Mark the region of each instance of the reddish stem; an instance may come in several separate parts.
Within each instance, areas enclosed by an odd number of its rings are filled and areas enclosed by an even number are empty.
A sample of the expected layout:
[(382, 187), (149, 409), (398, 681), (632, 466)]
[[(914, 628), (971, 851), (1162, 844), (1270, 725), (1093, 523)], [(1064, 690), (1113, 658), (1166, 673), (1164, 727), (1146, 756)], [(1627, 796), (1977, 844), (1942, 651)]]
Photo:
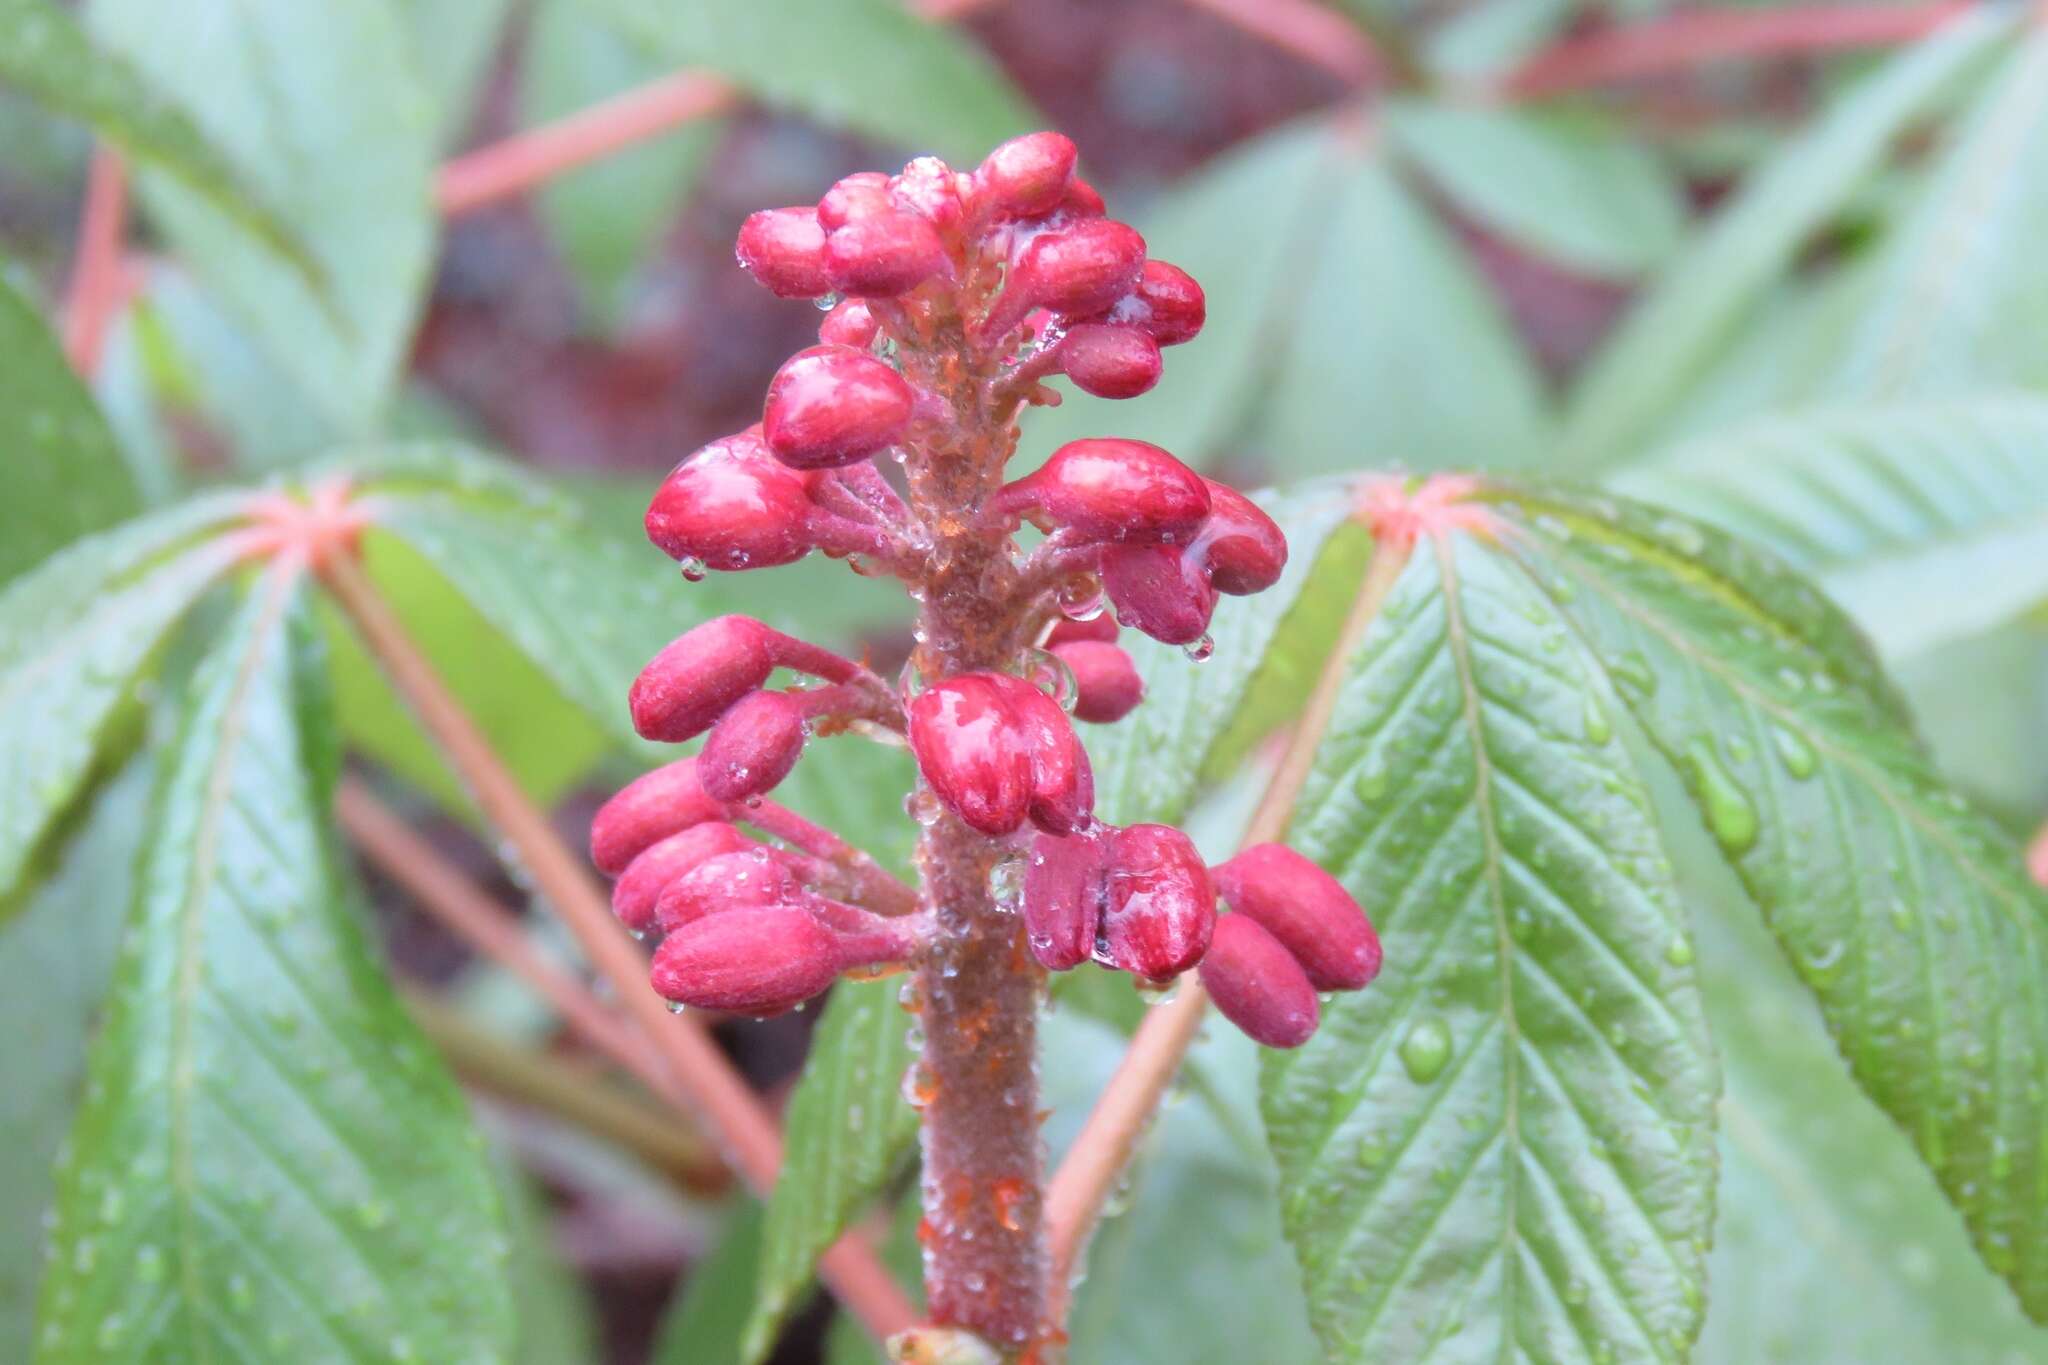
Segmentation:
[(1330, 9), (1301, 0), (1185, 0), (1193, 7), (1206, 11), (1245, 32), (1353, 84), (1362, 84), (1380, 73), (1383, 63), (1372, 42), (1352, 21)]
[(1941, 0), (1917, 6), (1823, 5), (1752, 11), (1708, 10), (1681, 12), (1643, 24), (1610, 28), (1562, 41), (1535, 55), (1499, 82), (1502, 94), (1523, 99), (1690, 69), (1713, 61), (1746, 56), (1781, 56), (1910, 42), (1930, 34), (1973, 7), (1969, 0)]
[(65, 351), (74, 369), (88, 378), (96, 372), (108, 329), (123, 300), (125, 275), (122, 246), (126, 220), (127, 196), (125, 167), (118, 153), (103, 144), (94, 151), (89, 168), (75, 261), (63, 311)]

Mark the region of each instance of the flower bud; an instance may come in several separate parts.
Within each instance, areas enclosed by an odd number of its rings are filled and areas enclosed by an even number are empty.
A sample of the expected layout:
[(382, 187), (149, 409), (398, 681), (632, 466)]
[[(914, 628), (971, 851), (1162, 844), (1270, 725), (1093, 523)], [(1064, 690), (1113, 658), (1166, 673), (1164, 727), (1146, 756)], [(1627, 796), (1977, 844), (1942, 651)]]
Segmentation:
[(799, 700), (781, 692), (756, 691), (734, 703), (716, 720), (699, 758), (699, 777), (707, 794), (724, 801), (740, 801), (769, 792), (788, 776), (803, 751), (806, 737), (805, 712)]
[(1255, 1042), (1271, 1048), (1294, 1048), (1306, 1042), (1319, 1025), (1319, 1005), (1315, 988), (1296, 958), (1260, 924), (1239, 913), (1221, 916), (1199, 970), (1200, 980), (1219, 1011)]
[(775, 295), (786, 298), (811, 298), (830, 292), (824, 264), (825, 233), (814, 210), (797, 207), (755, 212), (743, 224), (737, 238), (736, 254), (743, 267)]
[(630, 931), (644, 933), (655, 925), (657, 903), (667, 886), (712, 857), (762, 847), (728, 822), (713, 820), (691, 826), (651, 845), (634, 857), (613, 886), (611, 902), (614, 914)]
[(763, 433), (769, 447), (783, 463), (804, 470), (844, 466), (868, 458), (898, 438), (909, 421), (914, 401), (913, 391), (893, 367), (866, 352), (842, 346), (822, 345), (797, 352), (779, 369), (770, 386), (764, 411)]
[(1035, 217), (1059, 208), (1071, 182), (1078, 151), (1071, 140), (1058, 132), (1043, 131), (1016, 137), (992, 150), (974, 173), (975, 184), (982, 201), (998, 217)]
[(1119, 830), (1109, 838), (1107, 895), (1103, 915), (1103, 932), (1112, 965), (1148, 980), (1167, 980), (1196, 965), (1208, 948), (1215, 921), (1215, 894), (1202, 859), (1184, 833), (1165, 825), (1139, 824)]
[(855, 172), (837, 181), (821, 198), (815, 213), (823, 229), (829, 233), (850, 223), (897, 211), (890, 193), (890, 178), (881, 171)]
[(1103, 584), (1121, 622), (1167, 644), (1192, 644), (1207, 632), (1216, 602), (1216, 593), (1196, 556), (1175, 546), (1134, 545), (1106, 547), (1102, 561)]
[(704, 821), (727, 819), (728, 807), (702, 792), (694, 756), (671, 763), (641, 775), (606, 802), (592, 819), (590, 856), (599, 870), (612, 877), (622, 873), (636, 856), (656, 842)]
[(1105, 610), (1087, 619), (1063, 617), (1056, 622), (1044, 641), (1046, 649), (1055, 649), (1061, 645), (1081, 641), (1115, 642), (1120, 632), (1114, 617)]
[(991, 836), (1011, 833), (1022, 823), (1032, 797), (1032, 753), (1015, 726), (1007, 694), (994, 674), (976, 673), (946, 679), (917, 694), (908, 707), (908, 738), (922, 773), (936, 795), (968, 825)]
[(650, 977), (655, 990), (667, 999), (698, 1008), (730, 1011), (760, 1017), (776, 1015), (825, 991), (839, 975), (841, 964), (836, 937), (800, 909), (747, 909), (711, 915), (689, 922), (670, 935), (655, 953)]
[[(746, 616), (730, 615), (714, 618), (690, 629), (663, 648), (636, 678), (628, 697), (636, 733), (659, 742), (682, 742), (702, 732), (733, 704), (765, 683), (775, 667), (770, 628)], [(700, 769), (700, 779), (709, 776)]]
[(1042, 830), (1063, 835), (1085, 829), (1092, 819), (1094, 790), (1091, 765), (1070, 720), (1061, 706), (1032, 683), (1005, 675), (997, 675), (1008, 692), (1014, 722), (1031, 755), (1031, 800), (1026, 814)]
[(1022, 909), (1028, 945), (1036, 961), (1050, 970), (1068, 970), (1090, 959), (1095, 948), (1107, 889), (1105, 857), (1107, 839), (1090, 835), (1060, 837), (1040, 833), (1032, 843), (1025, 874)]
[(850, 295), (873, 298), (898, 296), (950, 268), (943, 243), (932, 223), (914, 214), (892, 209), (887, 212), (859, 218), (831, 231), (826, 238), (825, 259), (827, 273), (834, 287)]
[(1100, 397), (1118, 399), (1135, 397), (1151, 389), (1161, 376), (1162, 364), (1158, 342), (1139, 327), (1100, 323), (1082, 323), (1069, 328), (1059, 346), (1060, 367), (1081, 391)]
[(805, 894), (793, 871), (762, 844), (751, 849), (715, 854), (704, 859), (669, 882), (656, 899), (654, 914), (658, 928), (668, 933), (704, 917), (742, 910), (802, 907)]
[(776, 461), (755, 429), (707, 445), (676, 468), (658, 490), (649, 506), (645, 522), (648, 538), (672, 558), (724, 571), (776, 566), (800, 559), (814, 546), (807, 527), (813, 512), (806, 476)]
[(913, 159), (889, 184), (892, 200), (897, 207), (924, 218), (943, 231), (955, 229), (965, 216), (965, 204), (961, 194), (960, 179), (944, 161), (933, 155)]
[(1101, 195), (1086, 181), (1076, 175), (1071, 181), (1058, 206), (1060, 213), (1071, 219), (1101, 218), (1106, 210), (1106, 205)]
[(1091, 218), (1034, 236), (1012, 265), (1003, 288), (979, 331), (989, 341), (1006, 335), (1036, 307), (1073, 318), (1089, 318), (1109, 308), (1139, 281), (1145, 258), (1145, 239), (1126, 223), (1104, 218)]
[(860, 350), (866, 350), (879, 332), (879, 325), (865, 301), (858, 299), (847, 299), (834, 306), (821, 322), (818, 333), (822, 343), (848, 346)]
[(1364, 911), (1339, 881), (1311, 860), (1280, 843), (1250, 846), (1213, 870), (1218, 891), (1238, 915), (1257, 921), (1299, 961), (1317, 991), (1354, 990), (1364, 987), (1378, 974), (1382, 959), (1381, 945)]
[(1035, 508), (1057, 526), (1073, 530), (1082, 539), (1151, 542), (1176, 541), (1194, 535), (1211, 508), (1205, 481), (1165, 450), (1145, 442), (1118, 438), (1089, 438), (1070, 442), (1058, 448), (1040, 469), (1003, 487), (992, 502), (999, 515), (1016, 515)]
[(1113, 723), (1128, 714), (1143, 700), (1144, 684), (1130, 655), (1116, 644), (1094, 640), (1081, 640), (1056, 646), (1050, 651), (1068, 665), (1075, 678), (1076, 698), (1073, 714), (1076, 719), (1095, 724)]
[(1206, 317), (1205, 295), (1195, 280), (1180, 268), (1158, 260), (1147, 260), (1137, 286), (1112, 306), (1105, 320), (1143, 327), (1161, 347), (1186, 343), (1199, 334)]
[(1219, 592), (1234, 595), (1252, 595), (1273, 586), (1285, 568), (1288, 550), (1284, 534), (1270, 516), (1238, 491), (1220, 482), (1205, 480), (1211, 497), (1211, 513), (1195, 540), (1194, 551), (1206, 566), (1211, 585)]

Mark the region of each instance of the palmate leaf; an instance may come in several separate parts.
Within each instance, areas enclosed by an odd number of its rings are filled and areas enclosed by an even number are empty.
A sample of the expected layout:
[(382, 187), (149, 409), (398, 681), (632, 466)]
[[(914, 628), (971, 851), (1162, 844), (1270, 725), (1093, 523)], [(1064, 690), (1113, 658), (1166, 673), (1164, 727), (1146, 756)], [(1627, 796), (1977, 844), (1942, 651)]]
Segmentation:
[(1676, 446), (1654, 461), (1623, 469), (1612, 486), (1696, 516), (1775, 550), (1821, 585), (1862, 624), (1887, 655), (1900, 656), (2001, 625), (2048, 599), (2048, 399), (1998, 396), (1803, 412), (1753, 422)]
[(32, 860), (91, 777), (114, 720), (140, 671), (176, 622), (234, 561), (233, 552), (204, 537), (236, 516), (238, 495), (207, 495), (75, 542), (11, 583), (0, 596), (0, 771), (8, 775), (0, 785), (0, 914), (31, 869)]
[(918, 1131), (917, 1114), (902, 1097), (903, 1077), (915, 1054), (907, 1040), (910, 1018), (898, 1004), (899, 981), (842, 982), (833, 991), (784, 1118), (785, 1158), (767, 1207), (753, 1307), (742, 1336), (740, 1359), (750, 1365), (766, 1358), (780, 1328), (810, 1282), (817, 1257), (872, 1203), (909, 1159)]
[(181, 732), (165, 758), (129, 933), (59, 1184), (52, 1259), (42, 1291), (37, 1361), (216, 1360), (480, 1361), (508, 1355), (516, 1319), (505, 1276), (506, 1241), (486, 1155), (451, 1082), (408, 1020), (370, 952), (342, 881), (327, 807), (339, 759), (298, 590), (275, 574), (263, 580), (216, 641), (193, 683)]
[(2027, 880), (2011, 839), (1942, 786), (1846, 623), (1808, 586), (1775, 561), (1674, 515), (1613, 501), (1526, 490), (1498, 490), (1507, 550), (1606, 670), (1650, 741), (1681, 773), (1701, 815), (1819, 1003), (1854, 1076), (1908, 1135), (1964, 1218), (1983, 1259), (2010, 1282), (2030, 1316), (2048, 1317), (2048, 1020), (2048, 899)]
[(1979, 7), (1963, 15), (1916, 48), (1891, 60), (1747, 179), (1743, 187), (1649, 287), (1603, 345), (1570, 397), (1558, 443), (1560, 467), (1590, 471), (1625, 460), (1655, 438), (1661, 425), (1703, 372), (1713, 365), (1771, 286), (1782, 278), (1804, 245), (1875, 168), (1903, 127), (1992, 52), (2018, 21), (2018, 8)]
[(1333, 1000), (1318, 1034), (1298, 1051), (1266, 1055), (1261, 1099), (1280, 1176), (1284, 1224), (1302, 1262), (1311, 1316), (1331, 1360), (1682, 1360), (1700, 1324), (1715, 1172), (1711, 1121), (1717, 1085), (1683, 917), (1642, 774), (1612, 722), (1620, 703), (1600, 659), (1572, 634), (1530, 575), (1473, 540), (1418, 550), (1354, 658), (1287, 838), (1338, 875), (1374, 914), (1393, 969), (1371, 990)]

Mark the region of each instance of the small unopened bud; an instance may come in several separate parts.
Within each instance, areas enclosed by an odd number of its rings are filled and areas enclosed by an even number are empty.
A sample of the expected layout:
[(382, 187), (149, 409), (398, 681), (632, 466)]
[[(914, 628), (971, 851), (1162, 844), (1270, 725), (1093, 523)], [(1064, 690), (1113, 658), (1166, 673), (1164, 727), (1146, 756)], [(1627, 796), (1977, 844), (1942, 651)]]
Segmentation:
[(858, 299), (846, 299), (835, 306), (820, 323), (819, 336), (822, 343), (847, 346), (862, 350), (869, 348), (879, 331), (879, 324), (865, 301)]
[(794, 908), (803, 905), (804, 893), (793, 870), (763, 845), (749, 849), (708, 856), (667, 884), (655, 901), (655, 922), (666, 933), (706, 916), (767, 908)]
[(1078, 151), (1072, 141), (1060, 133), (1047, 131), (1032, 133), (1011, 139), (992, 150), (973, 174), (980, 199), (994, 215), (1004, 217), (1035, 217), (1059, 208), (1071, 182)]
[(892, 200), (896, 205), (925, 219), (943, 231), (954, 230), (965, 216), (965, 205), (961, 191), (961, 180), (943, 160), (932, 155), (913, 159), (889, 184)]
[(1059, 346), (1060, 367), (1080, 390), (1099, 397), (1118, 399), (1132, 398), (1152, 389), (1163, 372), (1158, 342), (1140, 327), (1103, 323), (1082, 323), (1069, 329)]
[(743, 267), (776, 296), (788, 298), (812, 298), (830, 292), (824, 264), (825, 233), (814, 210), (796, 207), (760, 211), (749, 216), (738, 233), (736, 254)]
[(1284, 534), (1272, 518), (1247, 497), (1225, 484), (1210, 479), (1211, 511), (1194, 544), (1207, 569), (1211, 583), (1218, 592), (1234, 595), (1249, 595), (1264, 591), (1278, 581), (1287, 561), (1288, 550)]
[(779, 1014), (825, 991), (841, 972), (841, 960), (836, 937), (801, 909), (770, 908), (728, 911), (695, 919), (669, 935), (654, 955), (650, 981), (663, 997), (693, 1007), (764, 1017)]
[(1058, 703), (1030, 682), (999, 674), (1009, 694), (1013, 723), (1031, 755), (1031, 798), (1027, 814), (1036, 827), (1055, 834), (1067, 834), (1086, 828), (1092, 821), (1094, 790), (1091, 764), (1067, 714)]
[[(769, 628), (747, 616), (730, 615), (714, 618), (688, 630), (661, 650), (640, 673), (630, 689), (629, 703), (636, 732), (645, 738), (661, 742), (682, 742), (704, 731), (733, 704), (765, 683), (775, 667)], [(700, 779), (710, 776), (700, 768)]]
[(814, 509), (808, 494), (808, 476), (781, 463), (770, 452), (756, 428), (707, 445), (675, 468), (657, 492), (646, 513), (647, 537), (672, 558), (724, 571), (777, 566), (799, 560), (814, 547), (809, 525)]
[(1115, 643), (1084, 639), (1053, 647), (1052, 652), (1067, 665), (1075, 678), (1076, 689), (1073, 716), (1080, 721), (1098, 724), (1114, 723), (1128, 714), (1143, 700), (1144, 684), (1130, 655)]
[(1161, 347), (1183, 344), (1198, 335), (1206, 319), (1206, 300), (1200, 286), (1184, 271), (1163, 261), (1147, 260), (1137, 286), (1112, 306), (1105, 320), (1142, 327)]
[(1198, 964), (1208, 947), (1215, 922), (1215, 895), (1204, 863), (1186, 835), (1168, 825), (1140, 824), (1121, 829), (1111, 836), (1107, 857), (1109, 873), (1102, 928), (1113, 966), (1149, 980), (1168, 980)]
[(1360, 990), (1377, 975), (1383, 957), (1377, 934), (1359, 904), (1338, 880), (1311, 860), (1280, 843), (1253, 845), (1214, 869), (1215, 886), (1234, 911), (1266, 928), (1300, 963), (1317, 991)]
[(1106, 547), (1102, 560), (1103, 587), (1122, 623), (1167, 644), (1192, 644), (1207, 632), (1218, 597), (1197, 556), (1176, 546), (1133, 545)]
[(1008, 333), (1036, 307), (1073, 318), (1089, 318), (1108, 309), (1139, 282), (1145, 258), (1144, 238), (1127, 224), (1106, 218), (1090, 218), (1033, 237), (1010, 270), (1003, 291), (982, 323), (981, 334), (991, 341)]
[(1035, 509), (1051, 523), (1086, 540), (1172, 542), (1194, 535), (1211, 508), (1206, 481), (1164, 449), (1141, 441), (1117, 438), (1089, 438), (1063, 444), (1037, 471), (1004, 486), (992, 501), (998, 515), (1015, 516)]
[(991, 836), (1015, 831), (1027, 818), (1053, 833), (1066, 833), (1087, 823), (1092, 813), (1093, 783), (1086, 756), (1062, 709), (1034, 685), (1006, 674), (976, 673), (949, 678), (921, 692), (910, 704), (908, 732), (911, 748), (932, 791), (968, 825)]
[(638, 854), (660, 840), (704, 821), (727, 819), (728, 807), (703, 793), (692, 756), (649, 771), (626, 786), (602, 806), (591, 821), (591, 856), (598, 869), (611, 877), (621, 874)]
[(699, 758), (699, 774), (706, 793), (720, 800), (739, 801), (767, 793), (786, 778), (803, 752), (806, 736), (804, 708), (799, 701), (782, 692), (756, 691), (734, 703), (715, 721)]
[(1034, 839), (1027, 861), (1022, 908), (1028, 945), (1036, 961), (1050, 970), (1068, 970), (1090, 959), (1094, 951), (1107, 889), (1105, 856), (1107, 840), (1086, 834), (1063, 837), (1041, 834)]
[(798, 352), (781, 367), (768, 390), (762, 430), (770, 450), (784, 463), (805, 470), (843, 466), (867, 459), (899, 438), (909, 420), (915, 399), (911, 388), (894, 368), (866, 352), (843, 346), (823, 345)]
[(658, 841), (635, 856), (613, 886), (611, 903), (615, 916), (630, 930), (643, 934), (655, 925), (656, 907), (666, 887), (712, 857), (762, 847), (728, 822), (713, 820), (692, 826)]
[(1315, 987), (1295, 957), (1260, 924), (1238, 913), (1221, 916), (1199, 970), (1200, 981), (1219, 1011), (1255, 1042), (1271, 1048), (1293, 1048), (1305, 1043), (1319, 1026), (1319, 1005)]
[(879, 171), (855, 172), (839, 180), (821, 197), (816, 209), (818, 220), (827, 233), (850, 223), (897, 211), (890, 193), (890, 177)]
[(854, 219), (827, 234), (825, 253), (826, 270), (834, 287), (850, 295), (872, 298), (895, 297), (948, 270), (949, 263), (942, 240), (931, 223), (917, 214), (894, 210)]
[(1116, 642), (1120, 632), (1118, 624), (1110, 613), (1103, 611), (1087, 619), (1061, 617), (1054, 625), (1044, 642), (1046, 648), (1053, 649), (1065, 644), (1082, 641)]

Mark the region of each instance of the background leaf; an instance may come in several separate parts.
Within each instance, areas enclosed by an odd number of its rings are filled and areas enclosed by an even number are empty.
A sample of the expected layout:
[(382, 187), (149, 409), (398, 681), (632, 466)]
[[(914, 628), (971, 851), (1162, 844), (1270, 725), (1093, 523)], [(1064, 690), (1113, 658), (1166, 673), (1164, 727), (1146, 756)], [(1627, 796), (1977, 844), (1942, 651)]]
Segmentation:
[(431, 265), (435, 234), (427, 182), (435, 144), (433, 110), (414, 73), (402, 21), (391, 0), (339, 0), (317, 5), (246, 5), (237, 0), (197, 0), (171, 8), (149, 0), (94, 0), (90, 13), (94, 32), (176, 98), (301, 237), (334, 291), (325, 299), (217, 207), (159, 176), (141, 178), (148, 205), (177, 248), (245, 321), (275, 361), (296, 380), (303, 401), (347, 433), (373, 427), (397, 377)]
[(719, 1244), (710, 1255), (692, 1266), (680, 1292), (664, 1318), (652, 1358), (655, 1365), (739, 1365), (741, 1335), (754, 1303), (765, 1219), (760, 1206), (747, 1201), (729, 1216)]
[(1712, 1107), (1718, 1088), (1682, 912), (1639, 768), (1612, 730), (1614, 699), (1600, 662), (1563, 626), (1536, 583), (1474, 540), (1420, 546), (1353, 660), (1288, 839), (1337, 875), (1371, 912), (1395, 970), (1369, 991), (1339, 996), (1325, 1007), (1322, 1028), (1302, 1049), (1263, 1056), (1262, 1105), (1280, 1174), (1284, 1224), (1302, 1262), (1311, 1316), (1330, 1359), (1427, 1361), (1526, 1354), (1548, 1360), (1684, 1360), (1702, 1317), (1705, 1252), (1713, 1221)]
[(89, 1087), (60, 1172), (52, 1263), (42, 1291), (39, 1362), (258, 1356), (370, 1361), (498, 1359), (510, 1350), (513, 1320), (503, 1227), (484, 1152), (453, 1086), (391, 992), (348, 905), (332, 840), (328, 802), (338, 762), (306, 623), (287, 581), (272, 576), (242, 606), (193, 683), (181, 735), (166, 757), (108, 1024), (93, 1050)]
[(1623, 470), (1614, 485), (1768, 545), (1819, 583), (1867, 629), (1887, 655), (1900, 656), (1999, 625), (2048, 599), (2048, 400), (2017, 397), (1985, 398), (1824, 410), (1759, 421), (1673, 447), (1657, 460)]
[(1586, 645), (1600, 655), (1650, 739), (1682, 775), (1698, 809), (1820, 1006), (1857, 1080), (1908, 1134), (1966, 1220), (1984, 1260), (2008, 1279), (2032, 1316), (2048, 1317), (2048, 1139), (2048, 899), (2026, 879), (2015, 844), (1946, 788), (1897, 716), (1867, 688), (1868, 661), (1833, 648), (1799, 623), (1826, 604), (1783, 566), (1667, 513), (1520, 491), (1511, 495), (1515, 550)]
[(139, 509), (140, 497), (133, 477), (93, 399), (74, 376), (56, 338), (31, 304), (0, 276), (0, 350), (7, 358), (0, 370), (0, 445), (7, 453), (0, 461), (0, 583), (4, 583), (82, 534), (107, 527)]
[(477, 98), (503, 37), (513, 0), (398, 0), (400, 13), (410, 40), (409, 45), (422, 87), (434, 107), (442, 144), (460, 146), (476, 113)]
[(788, 107), (825, 123), (923, 153), (936, 153), (970, 169), (995, 145), (1042, 122), (1002, 74), (974, 45), (944, 25), (916, 17), (895, 0), (785, 0), (766, 7), (743, 0), (705, 0), (681, 9), (658, 0), (593, 0), (622, 29), (668, 65), (702, 66), (730, 79), (768, 104)]

